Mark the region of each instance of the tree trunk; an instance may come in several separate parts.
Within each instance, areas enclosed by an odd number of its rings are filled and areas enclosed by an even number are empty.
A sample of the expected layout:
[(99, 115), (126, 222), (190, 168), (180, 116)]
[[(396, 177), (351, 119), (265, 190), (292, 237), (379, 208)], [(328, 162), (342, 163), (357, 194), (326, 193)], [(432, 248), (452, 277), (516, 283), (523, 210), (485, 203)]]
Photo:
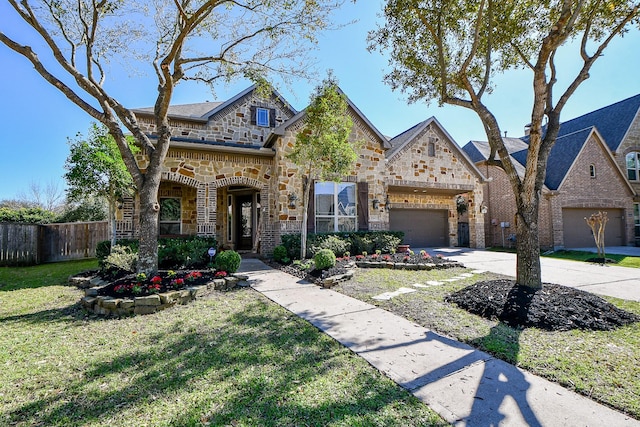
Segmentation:
[(312, 184), (312, 180), (305, 178), (303, 180), (303, 214), (301, 228), (301, 240), (300, 259), (302, 260), (306, 259), (307, 234), (308, 218), (308, 209), (310, 201), (310, 187)]
[(116, 235), (117, 231), (116, 224), (116, 209), (115, 204), (114, 202), (110, 200), (109, 203), (109, 220), (111, 228), (111, 248), (113, 248), (116, 244)]
[(516, 243), (517, 251), (516, 284), (538, 289), (542, 287), (540, 257), (538, 213), (539, 203), (539, 196), (535, 195), (528, 205), (518, 200), (518, 212), (516, 215)]
[(149, 275), (156, 273), (158, 268), (158, 234), (159, 230), (158, 221), (160, 207), (157, 198), (160, 181), (160, 169), (155, 173), (149, 170), (145, 176), (144, 184), (139, 192), (140, 201), (139, 232), (139, 257), (137, 271)]

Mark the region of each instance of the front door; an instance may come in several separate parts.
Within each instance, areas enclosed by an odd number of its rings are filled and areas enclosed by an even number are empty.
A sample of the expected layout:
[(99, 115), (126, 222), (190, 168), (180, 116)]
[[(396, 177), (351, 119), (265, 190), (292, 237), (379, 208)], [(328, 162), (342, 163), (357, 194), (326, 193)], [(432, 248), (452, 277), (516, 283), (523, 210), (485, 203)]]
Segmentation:
[(235, 226), (236, 234), (235, 236), (236, 246), (238, 250), (250, 250), (253, 246), (253, 231), (254, 227), (253, 220), (253, 213), (254, 209), (253, 202), (253, 195), (249, 194), (250, 195), (240, 195), (236, 196), (236, 205), (237, 213), (235, 216), (236, 222)]
[(230, 191), (229, 200), (230, 211), (229, 220), (229, 240), (235, 249), (241, 251), (247, 251), (253, 249), (256, 237), (256, 233), (259, 224), (260, 204), (260, 194), (256, 191), (245, 189), (235, 189)]

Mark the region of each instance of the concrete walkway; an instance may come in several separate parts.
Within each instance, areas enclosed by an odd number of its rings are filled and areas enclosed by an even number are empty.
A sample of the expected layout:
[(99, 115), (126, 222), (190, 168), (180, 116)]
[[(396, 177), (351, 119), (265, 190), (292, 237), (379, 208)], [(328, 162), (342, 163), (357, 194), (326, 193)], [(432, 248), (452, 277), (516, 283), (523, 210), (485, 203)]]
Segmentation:
[(269, 267), (257, 259), (244, 259), (240, 270), (248, 275), (251, 286), (273, 301), (311, 323), (362, 357), (397, 383), (411, 392), (453, 425), (466, 427), (509, 426), (640, 426), (640, 422), (502, 361), (466, 345), (437, 334), (430, 330), (374, 306), (333, 291), (319, 287)]

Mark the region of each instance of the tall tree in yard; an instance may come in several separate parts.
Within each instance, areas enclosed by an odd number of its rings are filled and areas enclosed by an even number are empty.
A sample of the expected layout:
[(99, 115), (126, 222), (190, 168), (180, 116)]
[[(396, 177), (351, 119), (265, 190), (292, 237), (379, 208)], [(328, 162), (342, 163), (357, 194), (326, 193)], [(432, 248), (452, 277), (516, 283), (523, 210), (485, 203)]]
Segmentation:
[(306, 243), (309, 201), (311, 187), (317, 179), (325, 181), (338, 181), (351, 170), (357, 158), (355, 148), (358, 142), (350, 142), (349, 138), (353, 124), (348, 114), (348, 104), (345, 96), (339, 88), (334, 78), (330, 74), (315, 90), (312, 96), (310, 104), (305, 111), (305, 123), (303, 128), (298, 132), (294, 146), (289, 158), (300, 168), (303, 179), (303, 214), (301, 234), (301, 259), (306, 258)]
[[(408, 92), (410, 101), (433, 100), (474, 110), (482, 122), (491, 148), (490, 161), (504, 169), (511, 183), (517, 206), (517, 284), (541, 288), (538, 218), (540, 196), (545, 178), (548, 156), (558, 134), (562, 110), (581, 83), (588, 79), (590, 70), (614, 38), (620, 36), (639, 23), (640, 2), (627, 0), (558, 0), (547, 2), (528, 0), (505, 1), (489, 0), (464, 0), (460, 1), (438, 0), (387, 0), (384, 10), (385, 23), (369, 35), (369, 48), (389, 52), (392, 71), (385, 76), (385, 81), (393, 88)], [(493, 79), (496, 74), (523, 67), (531, 71), (533, 96), (528, 152), (524, 176), (518, 175), (501, 137), (502, 133), (497, 119), (482, 98), (494, 89)], [(559, 86), (556, 55), (564, 48), (577, 47), (582, 66), (564, 87)]]
[[(144, 272), (157, 271), (158, 193), (164, 161), (169, 148), (171, 132), (167, 113), (176, 87), (180, 81), (195, 80), (211, 85), (243, 77), (259, 82), (277, 75), (285, 80), (308, 76), (308, 54), (318, 32), (330, 26), (330, 14), (342, 4), (343, 0), (292, 1), (288, 0), (98, 0), (6, 0), (15, 12), (15, 16), (3, 16), (3, 23), (20, 18), (43, 42), (31, 46), (23, 44), (32, 34), (8, 34), (7, 25), (0, 23), (0, 42), (30, 61), (39, 75), (60, 91), (71, 101), (107, 128), (114, 139), (135, 185), (140, 201), (139, 228), (140, 247), (138, 269)], [(106, 83), (111, 64), (127, 59), (146, 65), (144, 70), (154, 73), (157, 92), (154, 104), (155, 135), (153, 140), (143, 132), (134, 113), (114, 96), (114, 92)], [(147, 160), (142, 168), (138, 165), (124, 133), (132, 134)], [(42, 61), (41, 57), (52, 56), (52, 61)]]
[[(133, 195), (133, 182), (130, 174), (122, 159), (118, 146), (106, 127), (93, 124), (86, 139), (79, 135), (75, 141), (70, 141), (70, 153), (65, 164), (67, 171), (64, 176), (68, 184), (67, 193), (68, 198), (73, 201), (85, 201), (92, 197), (102, 198), (109, 204), (109, 220), (111, 224), (111, 246), (115, 246), (116, 236), (116, 209), (119, 202), (125, 197)], [(138, 152), (134, 139), (129, 137), (129, 149), (134, 153)]]

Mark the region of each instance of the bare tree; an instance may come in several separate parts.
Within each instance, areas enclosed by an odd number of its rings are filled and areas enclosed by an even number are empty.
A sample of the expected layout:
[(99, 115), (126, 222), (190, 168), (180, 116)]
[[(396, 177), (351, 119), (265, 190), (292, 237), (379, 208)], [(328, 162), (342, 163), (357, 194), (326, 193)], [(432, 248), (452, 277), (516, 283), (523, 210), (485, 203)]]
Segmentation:
[(44, 185), (32, 180), (26, 190), (21, 190), (17, 195), (17, 200), (25, 207), (37, 207), (52, 212), (59, 213), (64, 207), (64, 190), (61, 189), (59, 184), (54, 181), (50, 181)]
[(606, 262), (605, 249), (605, 232), (606, 224), (608, 221), (607, 212), (598, 211), (600, 212), (594, 213), (588, 218), (584, 218), (587, 224), (590, 228), (592, 232), (595, 242), (597, 248), (598, 258), (602, 259), (602, 263), (605, 264)]
[[(120, 0), (116, 1), (104, 0), (7, 0), (15, 12), (15, 17), (3, 17), (3, 22), (20, 18), (43, 40), (46, 47), (22, 45), (20, 39), (25, 36), (6, 34), (0, 23), (0, 42), (30, 61), (40, 76), (59, 90), (71, 101), (96, 120), (105, 125), (116, 142), (137, 189), (140, 203), (140, 247), (138, 269), (150, 273), (157, 269), (157, 248), (159, 204), (157, 198), (163, 165), (169, 146), (171, 134), (167, 113), (176, 85), (183, 80), (197, 80), (213, 85), (240, 77), (248, 78), (265, 85), (266, 79), (275, 75), (286, 79), (308, 75), (308, 52), (314, 47), (317, 32), (330, 27), (330, 15), (344, 0), (291, 1), (287, 0)], [(134, 113), (114, 96), (105, 86), (109, 63), (127, 55), (133, 59), (145, 61), (157, 79), (157, 94), (154, 104), (156, 138), (152, 140), (142, 130)], [(143, 169), (138, 165), (124, 134), (131, 133), (147, 158)], [(53, 55), (54, 63), (44, 63), (38, 53)]]

